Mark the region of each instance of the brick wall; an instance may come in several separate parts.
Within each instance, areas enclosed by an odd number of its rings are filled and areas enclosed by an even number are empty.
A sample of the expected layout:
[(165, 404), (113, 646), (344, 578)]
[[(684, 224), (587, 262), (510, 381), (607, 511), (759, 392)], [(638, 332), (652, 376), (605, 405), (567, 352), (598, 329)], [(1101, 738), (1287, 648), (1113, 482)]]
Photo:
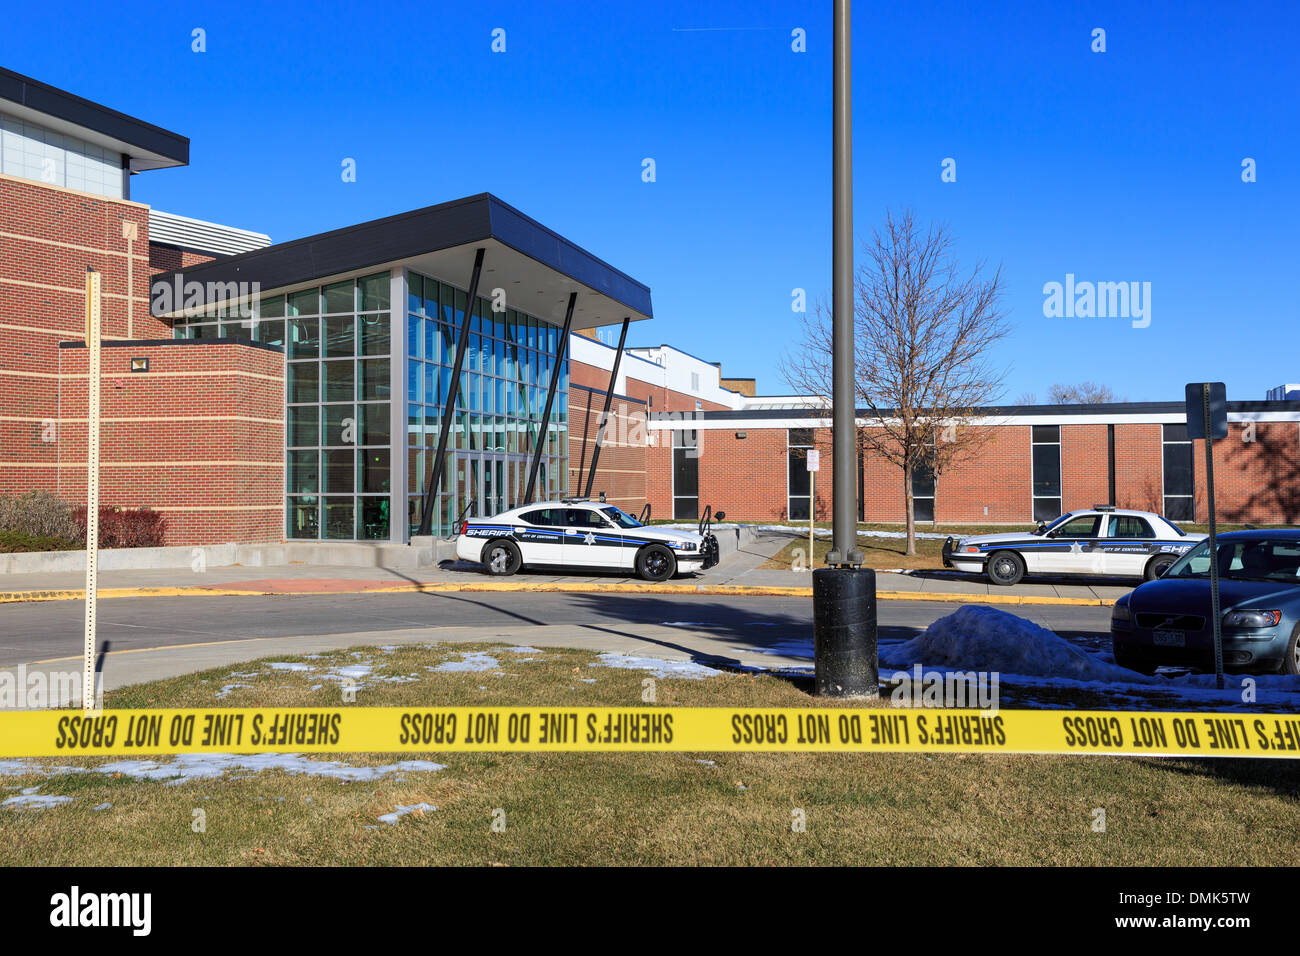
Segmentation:
[[(278, 349), (190, 340), (162, 344), (113, 346), (102, 349), (101, 428), (101, 503), (129, 507), (148, 506), (163, 513), (168, 522), (167, 544), (270, 541), (283, 539), (283, 353)], [(87, 349), (78, 346), (59, 349), (61, 420), (54, 449), (57, 461), (56, 493), (74, 504), (85, 501), (86, 455)], [(130, 372), (130, 358), (148, 357), (149, 372)]]

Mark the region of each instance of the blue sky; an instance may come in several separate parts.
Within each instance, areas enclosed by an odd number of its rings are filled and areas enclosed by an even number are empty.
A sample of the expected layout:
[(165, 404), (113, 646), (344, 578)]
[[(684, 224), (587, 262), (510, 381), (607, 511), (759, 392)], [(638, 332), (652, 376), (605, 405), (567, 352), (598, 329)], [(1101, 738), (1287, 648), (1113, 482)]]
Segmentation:
[[(631, 345), (671, 343), (780, 393), (778, 358), (797, 333), (791, 289), (828, 297), (830, 283), (831, 3), (461, 3), (93, 4), (72, 0), (58, 6), (10, 5), (0, 43), (0, 64), (191, 137), (191, 165), (135, 177), (133, 197), (161, 209), (265, 232), (280, 241), (488, 190), (652, 287), (656, 319), (630, 334)], [(1002, 264), (1012, 334), (997, 350), (1009, 399), (1060, 382), (1098, 380), (1129, 400), (1175, 400), (1188, 380), (1224, 380), (1231, 399), (1261, 399), (1269, 386), (1300, 380), (1296, 297), (1300, 59), (1294, 56), (1300, 17), (1291, 3), (1052, 4), (858, 3), (854, 23), (855, 224), (863, 237), (894, 207), (950, 227), (961, 264)], [(1045, 318), (1043, 285), (1069, 273), (1079, 280), (1151, 282), (1151, 326), (1137, 330), (1124, 318)], [(506, 53), (491, 53), (491, 30), (506, 29)], [(957, 182), (940, 182), (941, 161), (956, 159)], [(207, 53), (191, 52), (191, 30), (206, 30)], [(356, 159), (357, 182), (341, 181), (342, 159)], [(1245, 157), (1256, 160), (1258, 182), (1240, 181)], [(806, 30), (807, 53), (790, 50), (794, 28)], [(1106, 53), (1089, 49), (1097, 26), (1106, 29)], [(641, 181), (645, 157), (656, 162), (657, 182)]]

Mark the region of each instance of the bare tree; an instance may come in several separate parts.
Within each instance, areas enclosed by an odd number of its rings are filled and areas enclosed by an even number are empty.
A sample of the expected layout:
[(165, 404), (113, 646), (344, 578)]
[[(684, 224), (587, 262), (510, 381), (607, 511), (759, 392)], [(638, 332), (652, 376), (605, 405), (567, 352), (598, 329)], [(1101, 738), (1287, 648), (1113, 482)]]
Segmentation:
[[(932, 225), (923, 232), (909, 209), (896, 216), (887, 212), (885, 223), (864, 246), (855, 281), (855, 319), (856, 403), (869, 411), (869, 420), (858, 429), (858, 448), (881, 456), (901, 469), (907, 531), (907, 555), (916, 554), (913, 468), (926, 465), (939, 475), (947, 466), (975, 455), (991, 435), (991, 430), (968, 423), (975, 408), (993, 403), (1001, 396), (1003, 372), (989, 365), (989, 349), (1008, 332), (999, 303), (1002, 293), (1000, 267), (985, 278), (981, 262), (968, 274), (962, 274), (952, 256), (952, 237), (942, 226)], [(831, 395), (832, 321), (824, 302), (803, 318), (802, 340), (780, 363), (788, 384), (820, 403)]]
[(1053, 404), (1098, 404), (1123, 401), (1124, 399), (1117, 397), (1109, 386), (1095, 383), (1089, 381), (1073, 385), (1055, 384), (1050, 387), (1048, 393), (1048, 403)]

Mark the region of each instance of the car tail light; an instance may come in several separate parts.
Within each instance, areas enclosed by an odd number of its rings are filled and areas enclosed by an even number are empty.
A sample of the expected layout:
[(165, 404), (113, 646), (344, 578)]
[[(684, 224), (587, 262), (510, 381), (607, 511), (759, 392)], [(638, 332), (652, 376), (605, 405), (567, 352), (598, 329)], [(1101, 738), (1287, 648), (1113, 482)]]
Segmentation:
[(459, 534), (463, 535), (467, 534), (468, 526), (468, 520), (464, 520)]

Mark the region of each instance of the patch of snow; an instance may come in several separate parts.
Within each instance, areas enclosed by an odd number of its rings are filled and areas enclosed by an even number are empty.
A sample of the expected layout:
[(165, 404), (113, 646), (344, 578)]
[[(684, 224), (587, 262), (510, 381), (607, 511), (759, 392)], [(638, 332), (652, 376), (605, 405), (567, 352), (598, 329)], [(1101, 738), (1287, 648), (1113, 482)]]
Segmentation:
[(269, 665), (273, 670), (277, 670), (299, 672), (307, 672), (315, 670), (314, 666), (306, 663), (290, 662), (270, 662)]
[(423, 812), (429, 812), (436, 811), (437, 807), (424, 802), (408, 806), (397, 806), (394, 811), (377, 817), (379, 821), (391, 825), (395, 825), (401, 817), (418, 811)]
[(504, 648), (505, 652), (517, 654), (537, 653), (541, 653), (539, 649), (533, 647), (522, 645)]
[(95, 811), (102, 811), (107, 810), (112, 808), (112, 804), (109, 802), (104, 802), (92, 808)]
[(429, 761), (411, 760), (380, 766), (356, 766), (334, 761), (311, 760), (300, 754), (262, 754), (240, 755), (215, 753), (211, 754), (182, 754), (167, 762), (144, 759), (116, 761), (93, 768), (91, 772), (108, 774), (119, 773), (137, 780), (162, 781), (170, 785), (177, 785), (191, 780), (218, 778), (233, 770), (258, 772), (276, 770), (295, 775), (317, 776), (354, 782), (373, 780), (398, 772), (441, 771), (446, 766)]
[(38, 793), (38, 787), (30, 787), (22, 790), (20, 795), (10, 796), (0, 803), (0, 807), (8, 807), (34, 809), (45, 809), (73, 801), (72, 797), (66, 796), (44, 795)]
[(501, 666), (497, 659), (483, 652), (461, 652), (461, 661), (446, 661), (433, 669), (437, 672), (478, 672), (496, 669)]
[(625, 669), (644, 670), (661, 679), (670, 677), (692, 679), (700, 679), (720, 675), (724, 672), (690, 661), (677, 661), (648, 657), (608, 653), (602, 653), (597, 662), (592, 662), (588, 666), (595, 667), (599, 666)]

